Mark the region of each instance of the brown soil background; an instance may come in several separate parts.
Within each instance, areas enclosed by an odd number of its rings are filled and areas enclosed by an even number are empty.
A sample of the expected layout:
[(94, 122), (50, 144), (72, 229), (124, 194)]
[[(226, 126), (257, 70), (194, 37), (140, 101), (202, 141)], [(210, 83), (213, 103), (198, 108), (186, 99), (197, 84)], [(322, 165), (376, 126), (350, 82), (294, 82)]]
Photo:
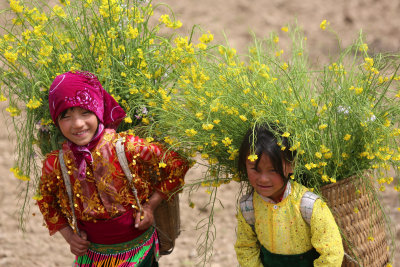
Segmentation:
[[(371, 51), (379, 52), (399, 51), (400, 27), (400, 2), (390, 0), (294, 0), (290, 1), (280, 0), (201, 0), (171, 0), (165, 2), (171, 7), (177, 17), (184, 25), (182, 32), (187, 33), (193, 24), (197, 24), (213, 33), (217, 42), (224, 42), (226, 36), (229, 44), (240, 52), (244, 52), (252, 39), (250, 32), (254, 32), (259, 37), (267, 37), (272, 30), (281, 34), (280, 29), (283, 25), (297, 21), (303, 28), (307, 37), (310, 56), (314, 62), (323, 62), (330, 56), (337, 52), (337, 40), (329, 33), (320, 29), (319, 25), (322, 20), (326, 19), (338, 34), (344, 47), (349, 44), (358, 36), (360, 29), (365, 35)], [(46, 228), (42, 226), (42, 218), (36, 206), (32, 205), (29, 212), (31, 215), (26, 226), (26, 233), (20, 230), (18, 220), (19, 183), (9, 171), (13, 164), (15, 139), (9, 117), (4, 110), (7, 104), (1, 103), (0, 108), (2, 112), (0, 124), (0, 172), (2, 176), (0, 180), (0, 266), (24, 267), (31, 266), (51, 267), (62, 266), (71, 266), (73, 258), (67, 245), (60, 235), (49, 236)], [(192, 210), (188, 205), (188, 192), (184, 192), (181, 198), (181, 212), (182, 232), (176, 243), (175, 249), (171, 255), (162, 257), (159, 266), (200, 266), (196, 250), (196, 243), (202, 231), (195, 229), (198, 221), (208, 216), (209, 208), (204, 206), (210, 196), (201, 190), (192, 197), (195, 206)], [(215, 211), (214, 220), (216, 228), (216, 239), (214, 243), (214, 254), (208, 266), (218, 267), (238, 265), (233, 247), (235, 240), (235, 202), (239, 185), (232, 183), (220, 188), (218, 195), (222, 205), (218, 205)], [(400, 199), (390, 187), (383, 195), (383, 201), (393, 221), (397, 243), (400, 239), (400, 212), (396, 210), (400, 205)], [(201, 176), (202, 168), (195, 167), (187, 174), (187, 179), (193, 179)], [(398, 251), (394, 265), (400, 267), (400, 255)], [(0, 8), (4, 8), (8, 5), (6, 0), (0, 0)], [(59, 1), (51, 0), (51, 4)]]

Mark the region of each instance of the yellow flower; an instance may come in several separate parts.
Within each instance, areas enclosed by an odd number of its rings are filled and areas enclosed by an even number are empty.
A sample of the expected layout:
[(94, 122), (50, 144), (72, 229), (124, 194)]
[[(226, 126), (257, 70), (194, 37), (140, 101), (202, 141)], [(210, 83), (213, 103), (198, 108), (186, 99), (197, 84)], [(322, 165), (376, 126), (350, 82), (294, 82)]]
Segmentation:
[(247, 119), (244, 115), (240, 115), (239, 118), (243, 121), (245, 121), (243, 122), (247, 121)]
[(35, 95), (33, 98), (29, 100), (29, 102), (25, 105), (30, 109), (35, 109), (41, 106), (42, 102), (41, 103), (42, 99), (39, 99), (39, 100), (35, 98)]
[(126, 33), (126, 37), (129, 39), (133, 39), (137, 38), (137, 37), (139, 34), (139, 32), (137, 28), (134, 28), (130, 25), (129, 25), (127, 30)]
[(16, 107), (10, 106), (7, 109), (6, 107), (6, 111), (10, 113), (10, 117), (11, 115), (12, 117), (20, 115), (21, 111), (21, 110)]
[(321, 151), (320, 149), (321, 153), (326, 153), (330, 151), (330, 149), (326, 147), (326, 146), (322, 144), (321, 146), (320, 144)]
[(203, 34), (199, 39), (200, 42), (204, 44), (211, 43), (209, 42), (213, 41), (214, 37), (209, 31), (208, 34)]
[(210, 164), (217, 164), (218, 163), (218, 159), (216, 158), (211, 158), (208, 160)]
[(30, 178), (27, 176), (22, 174), (22, 171), (17, 167), (13, 167), (15, 168), (10, 168), (10, 170), (14, 175), (17, 179), (24, 181), (30, 181)]
[(203, 159), (208, 159), (209, 158), (209, 154), (205, 153), (202, 153), (201, 156)]
[(325, 174), (321, 176), (322, 180), (325, 182), (329, 182), (330, 178)]
[(38, 194), (36, 194), (31, 198), (37, 201), (39, 201), (43, 199), (43, 196), (37, 193)]
[(15, 63), (18, 58), (18, 52), (16, 52), (14, 53), (8, 50), (7, 50), (4, 52), (4, 56), (10, 63), (15, 64)]
[(289, 138), (290, 134), (289, 132), (284, 132), (282, 135), (282, 136), (287, 138), (288, 136)]
[(165, 14), (160, 17), (159, 21), (165, 24), (165, 26), (170, 28), (177, 29), (181, 27), (182, 25), (183, 24), (179, 21), (171, 21), (171, 20), (168, 14)]
[(232, 142), (233, 140), (228, 137), (225, 137), (222, 141), (222, 142), (225, 146), (229, 146)]
[(370, 236), (368, 237), (368, 241), (374, 241), (374, 237)]
[(70, 5), (70, 1), (66, 0), (60, 0), (60, 3), (64, 5), (65, 6), (66, 5)]
[(279, 37), (278, 36), (274, 36), (273, 41), (276, 43), (280, 42), (279, 41)]
[(368, 45), (364, 43), (360, 45), (359, 50), (359, 51), (363, 52), (367, 52), (368, 50)]
[(354, 89), (356, 94), (358, 95), (362, 93), (363, 92), (363, 88), (359, 87), (358, 87)]
[(207, 45), (203, 43), (199, 43), (198, 45), (197, 43), (197, 48), (201, 50), (205, 50), (207, 47)]
[(10, 7), (15, 13), (19, 13), (23, 12), (24, 7), (20, 5), (20, 1), (10, 0)]
[(152, 137), (146, 137), (146, 141), (150, 143), (150, 142), (154, 141), (154, 138)]
[(322, 153), (318, 152), (316, 152), (315, 155), (317, 158), (322, 158)]
[(66, 53), (64, 54), (60, 54), (59, 56), (59, 60), (60, 60), (62, 64), (64, 64), (70, 61), (72, 61), (72, 54), (70, 53)]
[(197, 131), (193, 129), (186, 129), (185, 132), (189, 137), (195, 136), (197, 133)]
[(142, 122), (147, 125), (150, 123), (149, 119), (147, 118), (142, 118)]
[(159, 164), (159, 168), (165, 168), (167, 166), (164, 162), (160, 162)]
[(118, 33), (113, 26), (112, 28), (111, 26), (110, 30), (107, 31), (107, 36), (111, 39), (113, 40), (117, 38), (118, 37)]
[(252, 162), (253, 162), (258, 159), (258, 156), (254, 154), (252, 154), (248, 156), (248, 159)]
[(219, 124), (221, 120), (217, 119), (216, 119), (212, 121), (214, 122), (212, 123)]
[(352, 210), (356, 213), (360, 212), (358, 211), (360, 210), (356, 207)]
[[(275, 55), (277, 57), (281, 56), (284, 52), (284, 51), (282, 48), (281, 50), (276, 52)], [(266, 73), (268, 79), (269, 76), (268, 73), (267, 75)]]
[(296, 143), (292, 145), (292, 147), (288, 150), (292, 151), (295, 151), (296, 150), (300, 147), (301, 143), (297, 141)]
[(327, 20), (323, 20), (320, 25), (320, 28), (323, 30), (325, 30), (328, 25), (330, 24)]
[(321, 124), (319, 127), (320, 130), (325, 130), (323, 129), (327, 128), (328, 125), (326, 124)]
[(132, 121), (131, 117), (127, 116), (129, 117), (127, 117), (123, 120), (127, 123), (132, 123)]
[(208, 131), (213, 129), (214, 125), (212, 124), (202, 124), (202, 128), (205, 130), (209, 130)]
[(284, 32), (288, 32), (289, 30), (290, 29), (286, 26), (285, 26), (280, 29)]
[(346, 141), (348, 141), (351, 137), (351, 135), (350, 134), (346, 134), (343, 139)]
[(2, 94), (4, 93), (1, 93), (0, 98), (0, 102), (3, 102), (7, 100), (7, 98)]
[(56, 4), (53, 8), (53, 12), (58, 16), (64, 18), (68, 17), (67, 16), (64, 11), (63, 8), (57, 5)]
[(201, 120), (204, 119), (203, 113), (201, 112), (199, 112), (195, 114), (196, 117)]

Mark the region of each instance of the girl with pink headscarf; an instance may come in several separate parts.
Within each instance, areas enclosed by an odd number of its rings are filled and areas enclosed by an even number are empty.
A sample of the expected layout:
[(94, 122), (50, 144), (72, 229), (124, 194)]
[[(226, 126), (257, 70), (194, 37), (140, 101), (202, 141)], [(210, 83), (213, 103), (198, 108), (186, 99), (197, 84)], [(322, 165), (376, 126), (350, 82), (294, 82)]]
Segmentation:
[[(41, 200), (37, 201), (51, 236), (58, 231), (69, 244), (71, 252), (76, 256), (74, 266), (84, 267), (89, 266), (157, 266), (158, 250), (157, 232), (153, 226), (155, 209), (163, 199), (168, 199), (182, 187), (188, 167), (187, 161), (174, 152), (164, 150), (161, 144), (148, 142), (138, 137), (124, 132), (118, 134), (115, 130), (126, 114), (114, 99), (103, 88), (95, 75), (87, 72), (68, 72), (56, 77), (49, 90), (49, 108), (52, 119), (66, 139), (60, 150), (49, 153), (44, 160), (40, 185)], [(122, 139), (129, 169), (133, 177), (132, 183), (137, 192), (136, 198), (132, 190), (132, 185), (126, 177), (116, 155), (116, 141)], [(62, 167), (64, 165), (69, 181), (64, 182)], [(67, 194), (70, 188), (71, 197)]]

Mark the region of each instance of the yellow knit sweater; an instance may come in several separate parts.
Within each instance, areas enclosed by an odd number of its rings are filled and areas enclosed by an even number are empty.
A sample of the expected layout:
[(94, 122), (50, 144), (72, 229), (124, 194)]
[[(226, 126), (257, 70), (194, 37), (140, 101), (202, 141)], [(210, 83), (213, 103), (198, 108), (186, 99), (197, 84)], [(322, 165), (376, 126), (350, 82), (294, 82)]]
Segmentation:
[(277, 204), (269, 203), (262, 199), (260, 195), (254, 192), (253, 200), (255, 219), (255, 234), (249, 224), (247, 224), (239, 208), (237, 216), (238, 223), (237, 232), (237, 240), (235, 245), (235, 249), (240, 266), (255, 267), (263, 266), (260, 257), (260, 247), (259, 243), (272, 253), (286, 255), (291, 255), (305, 253), (314, 247), (321, 256), (314, 261), (314, 266), (341, 266), (344, 253), (341, 236), (333, 216), (330, 210), (324, 202), (319, 199), (315, 201), (312, 215), (310, 225), (307, 224), (302, 217), (300, 210), (300, 204), (302, 196), (309, 189), (293, 181), (290, 195)]

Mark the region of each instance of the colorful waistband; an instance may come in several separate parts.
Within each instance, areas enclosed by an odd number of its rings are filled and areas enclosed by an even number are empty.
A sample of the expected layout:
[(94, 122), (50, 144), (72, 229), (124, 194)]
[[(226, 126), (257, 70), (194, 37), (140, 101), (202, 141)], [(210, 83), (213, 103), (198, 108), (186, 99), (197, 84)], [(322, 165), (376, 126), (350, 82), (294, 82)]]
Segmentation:
[(153, 257), (153, 253), (155, 258), (159, 258), (159, 247), (157, 233), (153, 227), (150, 227), (146, 232), (137, 238), (127, 242), (110, 245), (92, 243), (86, 255), (76, 258), (74, 265), (74, 267), (110, 266), (119, 266), (124, 263), (124, 266), (137, 266), (145, 260), (149, 260), (149, 257)]

